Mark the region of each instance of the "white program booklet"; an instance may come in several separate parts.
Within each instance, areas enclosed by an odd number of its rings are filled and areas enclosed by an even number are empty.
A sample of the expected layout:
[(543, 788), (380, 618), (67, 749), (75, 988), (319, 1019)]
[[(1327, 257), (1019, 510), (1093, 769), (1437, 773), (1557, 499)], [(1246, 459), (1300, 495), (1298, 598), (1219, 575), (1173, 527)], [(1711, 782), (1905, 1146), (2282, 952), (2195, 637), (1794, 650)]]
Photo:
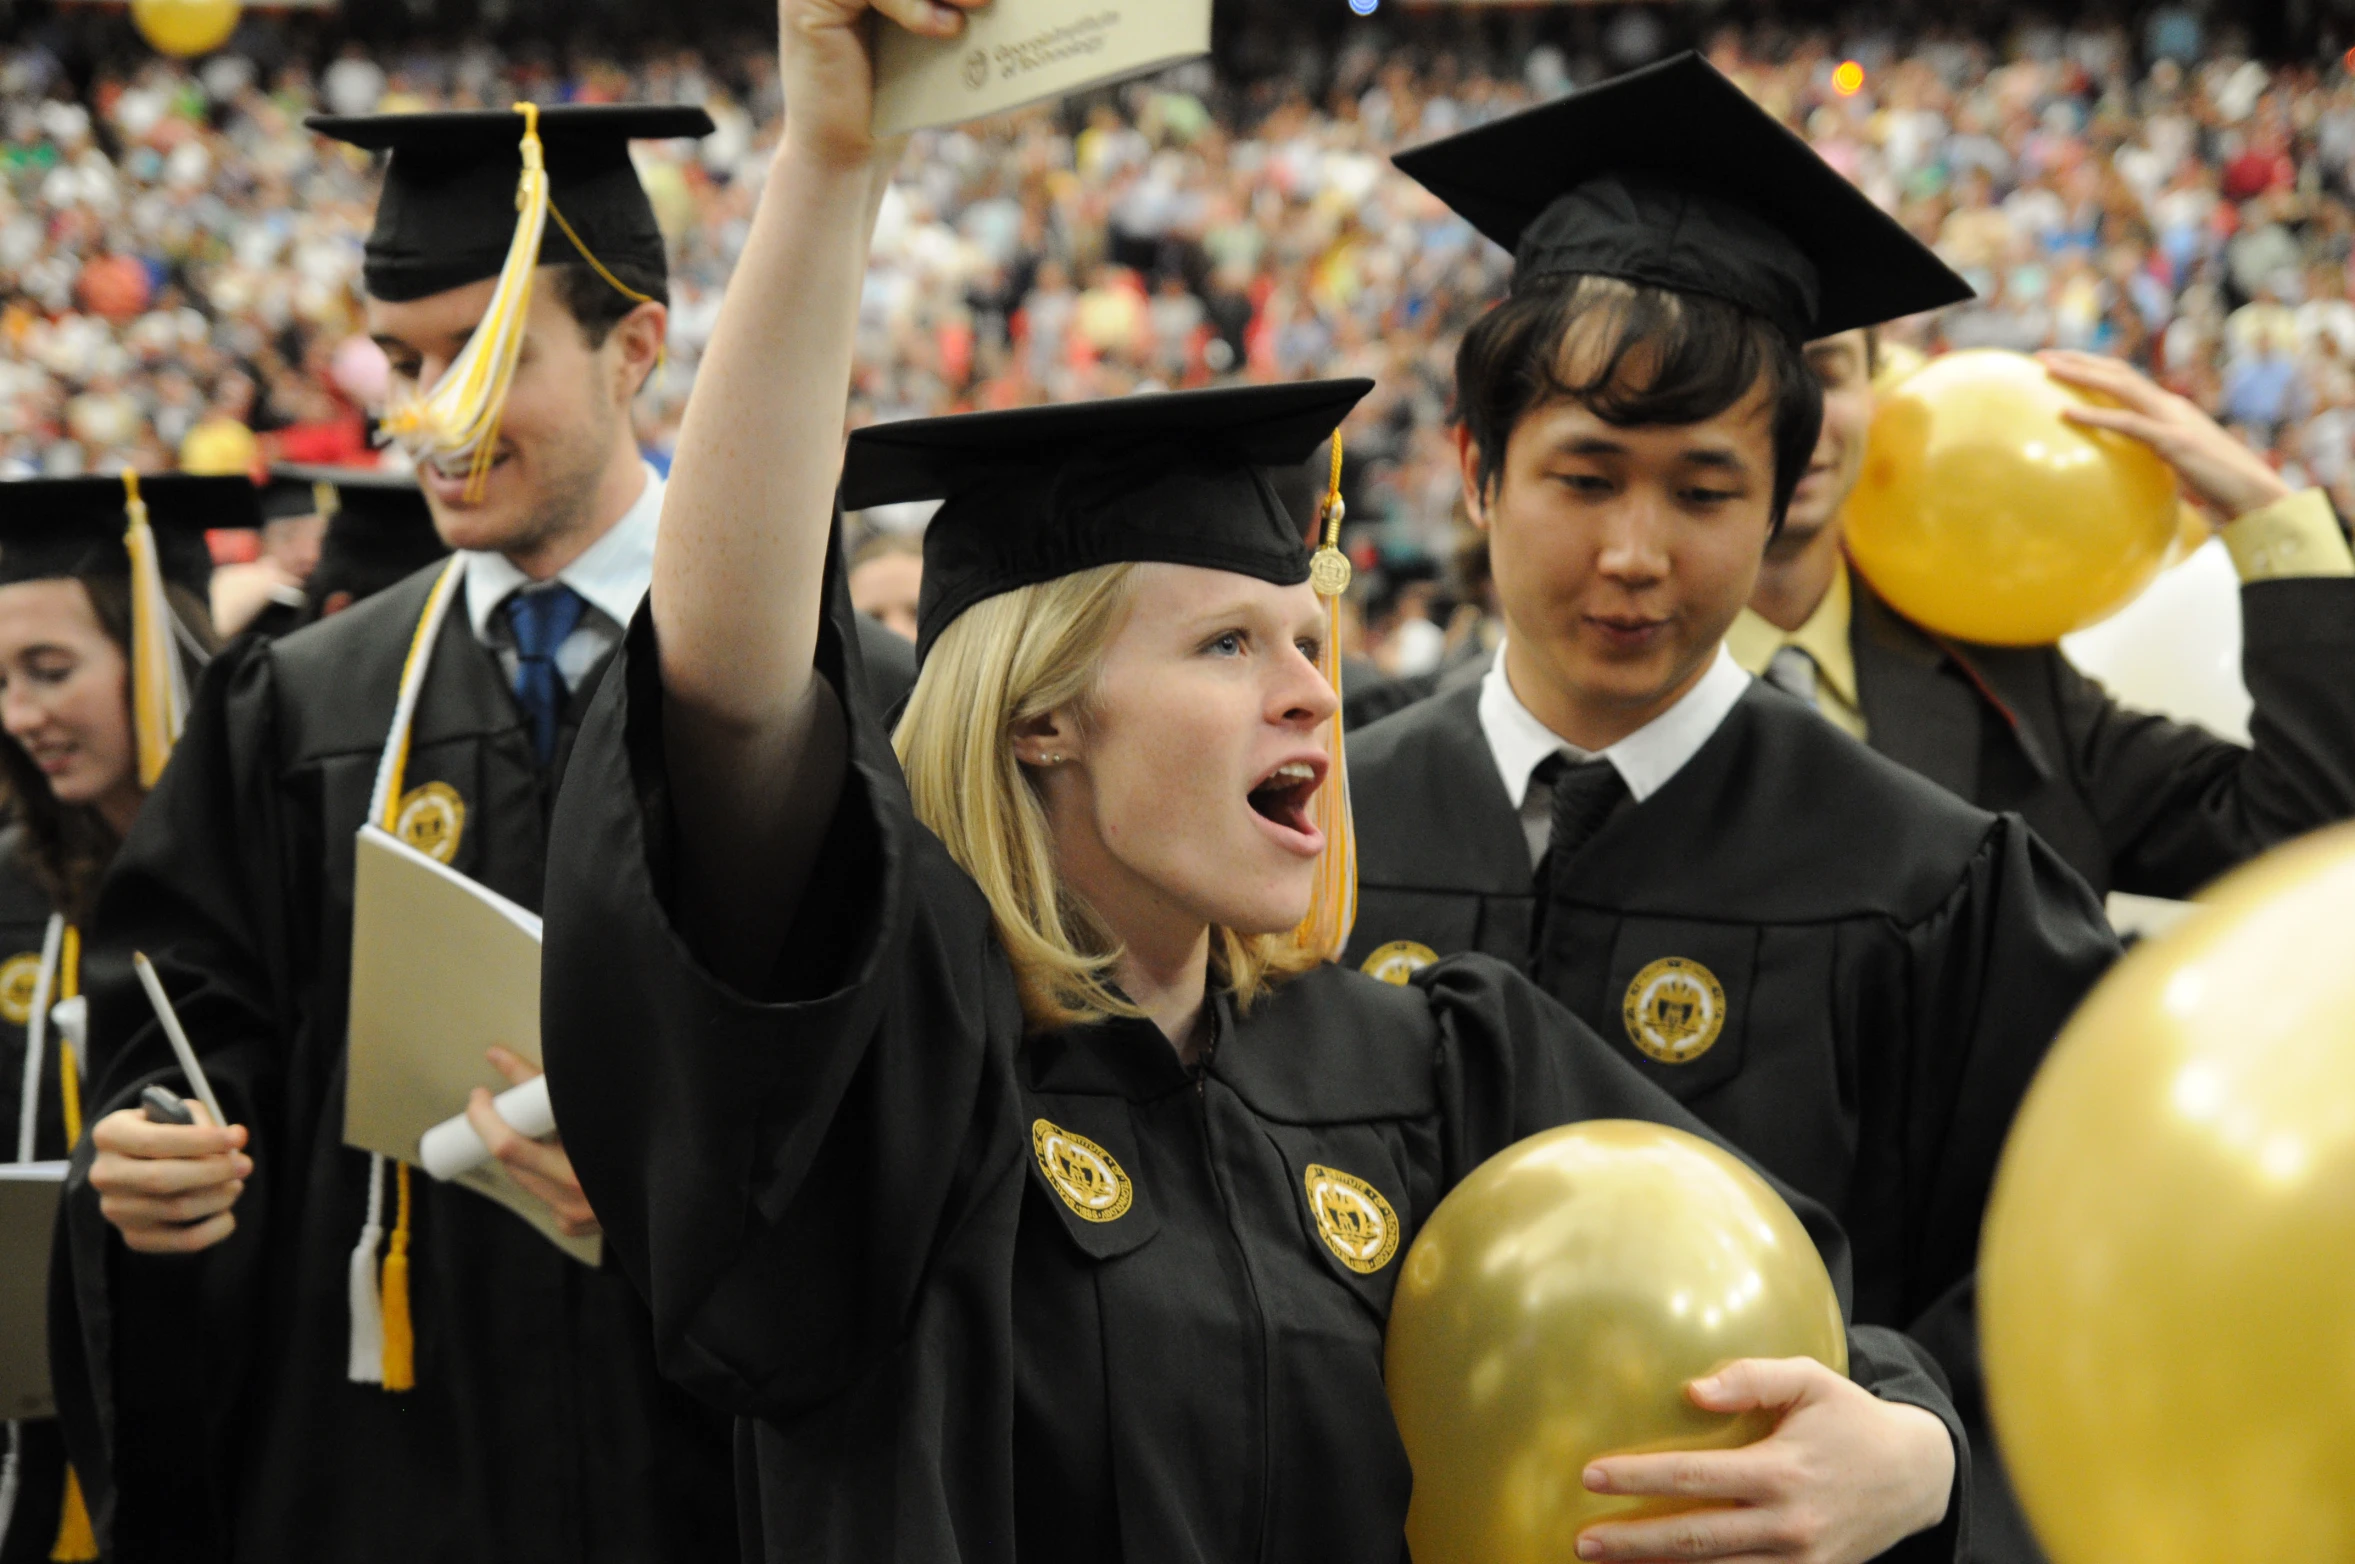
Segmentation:
[[(540, 918), (373, 826), (362, 829), (357, 851), (344, 1139), (351, 1146), (416, 1165), (424, 1132), (465, 1109), (473, 1086), (502, 1092), (510, 1084), (485, 1059), (486, 1048), (499, 1045), (536, 1066), (539, 1062)], [(572, 1257), (594, 1267), (601, 1261), (601, 1240), (566, 1237), (557, 1230), (552, 1213), (493, 1162), (453, 1180), (509, 1208)]]
[(882, 137), (972, 121), (1041, 100), (1067, 96), (1209, 53), (1213, 0), (994, 0), (985, 8), (969, 13), (963, 35), (950, 41), (921, 37), (888, 22), (879, 23), (874, 132)]

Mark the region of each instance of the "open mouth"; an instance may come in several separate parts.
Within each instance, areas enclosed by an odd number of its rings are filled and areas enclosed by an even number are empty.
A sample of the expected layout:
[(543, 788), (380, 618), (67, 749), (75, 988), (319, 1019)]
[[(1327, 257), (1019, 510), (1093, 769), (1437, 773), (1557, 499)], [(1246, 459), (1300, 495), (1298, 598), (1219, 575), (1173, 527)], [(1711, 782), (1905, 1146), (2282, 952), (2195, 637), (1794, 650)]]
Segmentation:
[[(473, 455), (438, 455), (419, 465), (420, 476), (435, 483), (437, 490), (446, 486), (463, 487), (471, 483), (473, 476)], [(502, 442), (486, 471), (496, 471), (508, 464), (512, 457), (512, 449)]]
[(1248, 794), (1248, 801), (1255, 812), (1276, 825), (1303, 835), (1313, 834), (1315, 829), (1309, 817), (1309, 804), (1323, 779), (1321, 767), (1309, 762), (1293, 761), (1280, 766), (1259, 782)]

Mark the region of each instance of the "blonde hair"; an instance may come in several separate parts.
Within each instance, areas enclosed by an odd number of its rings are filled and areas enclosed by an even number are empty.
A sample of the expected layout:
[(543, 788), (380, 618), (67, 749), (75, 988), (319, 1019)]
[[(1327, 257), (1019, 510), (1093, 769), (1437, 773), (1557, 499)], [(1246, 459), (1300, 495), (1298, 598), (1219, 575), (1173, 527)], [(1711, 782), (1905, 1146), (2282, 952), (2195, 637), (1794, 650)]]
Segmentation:
[[(1120, 948), (1098, 915), (1058, 880), (1050, 828), (1040, 789), (1014, 755), (1014, 731), (1028, 720), (1062, 709), (1084, 724), (1104, 654), (1128, 612), (1136, 567), (1125, 563), (1093, 568), (987, 598), (957, 616), (932, 645), (894, 738), (918, 818), (936, 833), (990, 902), (997, 934), (1014, 970), (1028, 1027), (1034, 1032), (1143, 1013), (1117, 993), (1109, 978)], [(1211, 971), (1247, 1009), (1275, 980), (1314, 968), (1324, 957), (1294, 933), (1248, 935), (1212, 928)]]

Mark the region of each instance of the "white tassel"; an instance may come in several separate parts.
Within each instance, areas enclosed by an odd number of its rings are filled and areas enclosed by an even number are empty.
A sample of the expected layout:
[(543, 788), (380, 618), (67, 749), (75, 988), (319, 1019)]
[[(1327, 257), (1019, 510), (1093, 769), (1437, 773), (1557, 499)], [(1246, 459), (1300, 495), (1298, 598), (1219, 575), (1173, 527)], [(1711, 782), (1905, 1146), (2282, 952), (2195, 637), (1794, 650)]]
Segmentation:
[(4, 1464), (0, 1464), (0, 1550), (4, 1550), (11, 1529), (21, 1484), (22, 1454), (22, 1427), (17, 1421), (7, 1423), (8, 1443)]
[(25, 1164), (35, 1160), (39, 1102), (43, 1081), (50, 1003), (57, 985), (65, 923), (63, 914), (53, 914), (48, 923), (26, 1026), (26, 1046), (15, 1161)]
[(378, 1250), (384, 1238), (382, 1216), (383, 1156), (370, 1155), (368, 1213), (358, 1241), (350, 1257), (348, 1275), (351, 1322), (347, 1377), (353, 1383), (381, 1384), (383, 1380), (383, 1326), (378, 1274)]

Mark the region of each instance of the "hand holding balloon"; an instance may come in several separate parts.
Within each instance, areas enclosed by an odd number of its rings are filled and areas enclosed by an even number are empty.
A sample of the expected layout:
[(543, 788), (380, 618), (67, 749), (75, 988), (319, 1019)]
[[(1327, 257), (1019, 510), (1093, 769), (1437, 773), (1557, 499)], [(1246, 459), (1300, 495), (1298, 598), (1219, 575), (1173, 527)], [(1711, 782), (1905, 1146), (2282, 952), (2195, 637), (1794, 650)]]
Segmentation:
[(1995, 645), (2041, 646), (2106, 617), (2129, 603), (2164, 566), (2177, 542), (2181, 508), (2179, 479), (2157, 452), (2135, 439), (2075, 417), (2105, 393), (2081, 389), (2025, 355), (1982, 349), (1946, 354), (1877, 395), (1863, 467), (1842, 511), (1848, 555), (1866, 581), (1899, 613), (1935, 634)]
[[(1581, 1537), (1612, 1544), (1611, 1559), (1758, 1556), (1747, 1528), (1804, 1535), (1816, 1548), (1794, 1556), (1853, 1564), (1941, 1514), (1952, 1478), (1942, 1427), (1936, 1456), (1916, 1462), (1893, 1452), (1918, 1449), (1894, 1412), (1844, 1381), (1848, 1342), (1837, 1293), (1805, 1224), (1762, 1177), (1723, 1148), (1663, 1124), (1589, 1120), (1536, 1135), (1489, 1159), (1450, 1192), (1426, 1222), (1403, 1263), (1386, 1340), (1386, 1383), (1415, 1478), (1406, 1537), (1417, 1564), (1559, 1564), (1578, 1556)], [(1901, 1502), (1847, 1505), (1866, 1484), (1851, 1469), (1889, 1474), (1905, 1496)], [(1752, 1506), (1722, 1515), (1690, 1512), (1727, 1502)], [(1607, 1475), (1603, 1490), (1584, 1480), (1595, 1469)]]
[(2184, 486), (2200, 501), (2229, 520), (2286, 498), (2292, 491), (2266, 461), (2188, 400), (2165, 390), (2119, 359), (2081, 352), (2053, 350), (2036, 355), (2047, 372), (2062, 383), (2109, 397), (2120, 406), (2083, 405), (2067, 408), (2062, 415), (2072, 423), (2119, 433), (2146, 445), (2175, 471)]
[(1588, 1491), (1615, 1495), (1668, 1497), (1730, 1506), (1594, 1525), (1580, 1534), (1580, 1559), (1641, 1561), (1772, 1557), (1812, 1564), (1856, 1564), (1943, 1520), (1951, 1495), (1956, 1462), (1946, 1425), (1922, 1409), (1883, 1401), (1813, 1359), (1744, 1359), (1688, 1387), (1688, 1397), (1703, 1410), (1732, 1414), (1768, 1409), (1780, 1418), (1771, 1436), (1741, 1449), (1613, 1456), (1592, 1461), (1583, 1475)]

